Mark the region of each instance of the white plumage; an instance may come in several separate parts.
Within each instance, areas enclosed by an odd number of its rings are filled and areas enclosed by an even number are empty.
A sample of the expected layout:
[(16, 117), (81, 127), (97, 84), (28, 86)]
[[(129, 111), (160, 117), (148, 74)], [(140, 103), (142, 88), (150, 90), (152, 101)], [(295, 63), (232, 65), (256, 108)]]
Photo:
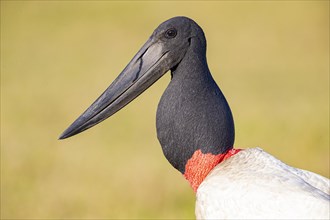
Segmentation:
[(209, 174), (197, 190), (196, 211), (196, 215), (197, 219), (330, 219), (329, 187), (330, 181), (326, 178), (311, 172), (291, 167), (285, 164), (271, 155), (259, 148), (252, 148), (241, 151), (235, 155), (216, 166)]

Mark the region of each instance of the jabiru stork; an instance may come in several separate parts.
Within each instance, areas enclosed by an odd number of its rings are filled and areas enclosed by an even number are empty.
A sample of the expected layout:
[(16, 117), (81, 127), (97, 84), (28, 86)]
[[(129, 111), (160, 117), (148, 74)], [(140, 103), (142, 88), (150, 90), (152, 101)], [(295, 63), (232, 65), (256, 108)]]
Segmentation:
[(167, 72), (171, 70), (171, 81), (162, 96), (158, 106), (156, 119), (157, 135), (165, 156), (172, 166), (182, 173), (196, 193), (196, 218), (201, 219), (307, 219), (329, 219), (330, 198), (329, 193), (329, 179), (314, 173), (289, 166), (259, 148), (241, 149), (233, 149), (235, 132), (233, 117), (229, 106), (222, 92), (214, 80), (208, 67), (206, 56), (206, 40), (202, 28), (194, 21), (186, 17), (174, 17), (159, 25), (147, 41), (120, 74), (104, 92), (59, 138), (63, 139), (75, 135), (99, 123), (114, 114), (143, 92)]

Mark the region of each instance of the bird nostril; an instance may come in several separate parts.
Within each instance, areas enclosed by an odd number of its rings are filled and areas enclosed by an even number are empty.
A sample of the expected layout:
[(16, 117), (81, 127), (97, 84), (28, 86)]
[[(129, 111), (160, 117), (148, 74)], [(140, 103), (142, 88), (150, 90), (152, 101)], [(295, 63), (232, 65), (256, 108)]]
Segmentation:
[(189, 37), (188, 39), (189, 47), (191, 44), (191, 38), (193, 37)]

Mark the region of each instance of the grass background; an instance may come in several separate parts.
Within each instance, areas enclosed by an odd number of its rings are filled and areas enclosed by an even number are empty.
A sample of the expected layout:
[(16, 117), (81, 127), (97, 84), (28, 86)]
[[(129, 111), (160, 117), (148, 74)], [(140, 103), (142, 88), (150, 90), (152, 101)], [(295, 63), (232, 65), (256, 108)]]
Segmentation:
[(169, 73), (127, 107), (100, 125), (68, 140), (57, 141), (59, 134), (90, 105), (120, 72), (161, 21), (178, 15), (184, 15), (192, 18), (203, 27), (208, 41), (208, 60), (211, 71), (230, 103), (236, 123), (236, 147), (242, 148), (259, 146), (290, 165), (316, 172), (329, 177), (329, 1), (323, 1), (190, 1), (163, 1), (159, 2), (147, 1), (1, 1), (1, 219), (138, 218), (194, 218), (194, 194), (180, 173), (172, 168), (164, 157), (156, 137), (155, 116), (157, 104), (170, 79)]

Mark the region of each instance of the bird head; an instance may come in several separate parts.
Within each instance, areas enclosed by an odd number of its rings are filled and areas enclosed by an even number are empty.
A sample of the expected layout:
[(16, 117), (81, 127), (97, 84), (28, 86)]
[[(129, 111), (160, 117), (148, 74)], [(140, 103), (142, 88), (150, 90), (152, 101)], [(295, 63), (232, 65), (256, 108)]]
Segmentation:
[(193, 20), (185, 17), (174, 17), (164, 22), (158, 26), (147, 41), (127, 65), (124, 69), (99, 98), (64, 131), (58, 139), (64, 139), (70, 137), (86, 130), (101, 122), (114, 114), (142, 93), (168, 71), (174, 69), (178, 65), (185, 55), (187, 50), (193, 41), (206, 44), (203, 32)]

